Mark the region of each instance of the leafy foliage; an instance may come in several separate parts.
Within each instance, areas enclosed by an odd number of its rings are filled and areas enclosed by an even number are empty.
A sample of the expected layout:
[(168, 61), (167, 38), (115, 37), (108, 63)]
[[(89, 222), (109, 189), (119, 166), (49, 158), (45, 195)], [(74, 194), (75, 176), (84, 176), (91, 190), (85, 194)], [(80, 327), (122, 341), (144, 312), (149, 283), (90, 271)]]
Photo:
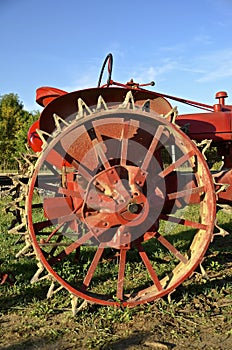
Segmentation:
[(3, 169), (12, 169), (17, 168), (17, 162), (15, 158), (21, 158), (22, 153), (26, 152), (27, 132), (30, 126), (35, 120), (39, 118), (39, 111), (31, 113), (25, 110), (24, 110), (22, 102), (19, 99), (18, 95), (13, 93), (9, 93), (0, 97), (0, 136), (1, 134), (0, 143), (0, 167)]

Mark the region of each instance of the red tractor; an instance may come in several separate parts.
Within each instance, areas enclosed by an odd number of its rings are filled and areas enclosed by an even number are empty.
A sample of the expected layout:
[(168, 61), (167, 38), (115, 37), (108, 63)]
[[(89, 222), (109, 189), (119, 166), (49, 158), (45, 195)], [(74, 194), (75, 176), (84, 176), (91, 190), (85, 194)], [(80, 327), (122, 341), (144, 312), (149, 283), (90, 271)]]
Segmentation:
[[(97, 87), (68, 93), (58, 89), (46, 87), (37, 89), (37, 102), (44, 107), (39, 120), (32, 125), (28, 133), (29, 144), (38, 157), (29, 181), (26, 205), (27, 235), (27, 245), (32, 245), (38, 259), (39, 268), (32, 281), (39, 279), (43, 271), (47, 271), (47, 276), (52, 282), (48, 295), (54, 292), (56, 283), (70, 292), (74, 301), (79, 297), (91, 302), (105, 305), (132, 306), (149, 302), (169, 294), (189, 276), (202, 261), (214, 234), (217, 205), (230, 205), (232, 200), (232, 157), (232, 107), (225, 104), (226, 92), (217, 92), (218, 103), (212, 106), (154, 92), (144, 88), (147, 84), (140, 85), (131, 80), (126, 84), (116, 83), (111, 78), (113, 58), (109, 53), (104, 62)], [(178, 115), (177, 109), (172, 107), (169, 100), (179, 101), (205, 110), (201, 113)], [(208, 148), (217, 152), (218, 166), (211, 170), (206, 158)], [(106, 84), (100, 85), (106, 65), (108, 66), (108, 78)]]

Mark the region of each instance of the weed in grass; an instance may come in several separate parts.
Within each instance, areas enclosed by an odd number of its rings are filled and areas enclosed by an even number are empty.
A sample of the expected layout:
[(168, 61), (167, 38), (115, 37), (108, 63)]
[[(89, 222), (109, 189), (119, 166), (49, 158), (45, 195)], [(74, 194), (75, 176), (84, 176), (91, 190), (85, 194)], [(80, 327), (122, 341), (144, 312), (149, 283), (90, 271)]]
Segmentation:
[(52, 307), (51, 306), (51, 302), (48, 300), (46, 300), (42, 301), (32, 300), (33, 306), (33, 310), (32, 308), (30, 313), (33, 317), (34, 316), (41, 318), (45, 316), (46, 317), (51, 314), (54, 314), (54, 311)]
[(128, 322), (131, 320), (132, 320), (134, 312), (136, 312), (131, 308), (123, 308), (123, 309), (115, 307), (107, 307), (105, 308), (100, 308), (99, 311), (99, 317), (108, 321), (110, 321), (111, 324), (118, 323)]

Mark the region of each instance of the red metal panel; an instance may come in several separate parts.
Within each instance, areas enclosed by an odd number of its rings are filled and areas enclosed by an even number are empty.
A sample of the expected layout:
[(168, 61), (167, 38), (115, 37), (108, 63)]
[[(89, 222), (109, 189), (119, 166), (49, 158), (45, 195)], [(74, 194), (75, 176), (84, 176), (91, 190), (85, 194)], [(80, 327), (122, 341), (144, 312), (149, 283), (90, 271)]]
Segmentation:
[(190, 138), (195, 140), (200, 141), (204, 139), (211, 139), (214, 141), (232, 141), (232, 112), (214, 112), (212, 113), (207, 113), (191, 114), (181, 115), (177, 117), (176, 122), (184, 131)]
[(61, 218), (64, 216), (71, 215), (73, 212), (72, 203), (72, 199), (68, 197), (58, 197), (54, 198), (45, 198), (44, 201), (43, 205), (44, 209), (44, 216), (50, 219)]
[(60, 96), (63, 95), (67, 94), (67, 92), (56, 88), (50, 87), (41, 87), (36, 90), (36, 102), (43, 107), (44, 107), (51, 102), (51, 101)]

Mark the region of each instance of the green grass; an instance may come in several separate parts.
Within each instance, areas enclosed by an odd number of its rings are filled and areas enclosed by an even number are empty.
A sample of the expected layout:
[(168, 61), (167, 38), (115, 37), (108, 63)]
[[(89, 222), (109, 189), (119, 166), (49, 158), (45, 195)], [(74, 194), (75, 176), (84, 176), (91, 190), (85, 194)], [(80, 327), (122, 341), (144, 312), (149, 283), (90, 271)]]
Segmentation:
[[(18, 240), (18, 235), (9, 235), (7, 231), (12, 219), (11, 215), (5, 215), (4, 211), (8, 198), (4, 198), (1, 202), (0, 229), (1, 240), (0, 247), (0, 272), (9, 274), (13, 284), (7, 283), (0, 286), (0, 335), (2, 344), (0, 349), (16, 350), (37, 348), (42, 349), (53, 349), (51, 344), (56, 344), (54, 348), (67, 349), (126, 349), (125, 344), (138, 344), (138, 350), (146, 339), (155, 339), (172, 344), (181, 344), (182, 339), (195, 341), (199, 340), (204, 329), (211, 325), (212, 337), (231, 337), (232, 324), (231, 318), (232, 310), (232, 242), (231, 235), (220, 237), (216, 236), (206, 254), (203, 264), (209, 278), (200, 276), (199, 270), (189, 279), (184, 282), (171, 296), (171, 301), (164, 298), (148, 305), (141, 305), (134, 308), (116, 308), (108, 306), (89, 305), (74, 317), (71, 315), (70, 296), (64, 289), (50, 299), (46, 299), (46, 294), (50, 284), (45, 280), (31, 285), (30, 280), (37, 269), (35, 257), (25, 257), (15, 258), (16, 253), (23, 247), (23, 242)], [(95, 280), (96, 286), (100, 282), (101, 289), (110, 292), (117, 277), (117, 272), (109, 269), (113, 264), (102, 264), (98, 276), (100, 281)], [(132, 262), (126, 267), (126, 275), (140, 283), (139, 277), (141, 265), (133, 256), (131, 251)], [(83, 275), (89, 265), (88, 258), (82, 266), (74, 266), (68, 261), (60, 267), (70, 274), (70, 279), (75, 275), (77, 267)], [(231, 216), (219, 211), (218, 218), (219, 224), (228, 231), (232, 231)], [(167, 266), (168, 256), (157, 244), (155, 253), (161, 269)], [(186, 232), (177, 232), (172, 238), (178, 237), (178, 247), (185, 247)], [(108, 282), (100, 279), (101, 274), (107, 274), (113, 276)], [(166, 261), (162, 267), (162, 258)], [(151, 253), (155, 254), (152, 246)], [(79, 305), (83, 302), (80, 298)]]

